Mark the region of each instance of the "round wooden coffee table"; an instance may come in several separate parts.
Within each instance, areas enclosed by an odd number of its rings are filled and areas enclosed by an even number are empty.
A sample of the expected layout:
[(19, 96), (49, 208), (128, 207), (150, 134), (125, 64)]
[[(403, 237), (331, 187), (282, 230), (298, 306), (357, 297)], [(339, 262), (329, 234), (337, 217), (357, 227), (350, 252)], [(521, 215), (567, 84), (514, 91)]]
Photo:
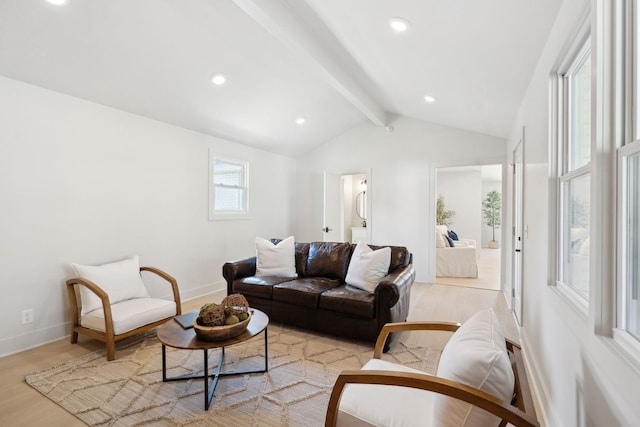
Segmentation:
[[(263, 312), (256, 309), (251, 309), (253, 312), (249, 323), (245, 332), (231, 339), (220, 341), (205, 341), (198, 338), (193, 327), (185, 329), (176, 321), (170, 320), (157, 328), (157, 336), (162, 344), (162, 378), (163, 382), (193, 379), (204, 379), (204, 391), (205, 411), (209, 408), (219, 377), (268, 372), (268, 357), (267, 328), (270, 318)], [(225, 347), (245, 341), (259, 334), (264, 331), (265, 366), (263, 370), (259, 370), (236, 372), (221, 372), (225, 353)], [(192, 376), (166, 377), (166, 346), (187, 350), (203, 350), (204, 356), (204, 374), (199, 376)], [(221, 353), (215, 373), (209, 373), (208, 358), (208, 350), (221, 348)], [(213, 382), (209, 386), (209, 378), (213, 378)]]

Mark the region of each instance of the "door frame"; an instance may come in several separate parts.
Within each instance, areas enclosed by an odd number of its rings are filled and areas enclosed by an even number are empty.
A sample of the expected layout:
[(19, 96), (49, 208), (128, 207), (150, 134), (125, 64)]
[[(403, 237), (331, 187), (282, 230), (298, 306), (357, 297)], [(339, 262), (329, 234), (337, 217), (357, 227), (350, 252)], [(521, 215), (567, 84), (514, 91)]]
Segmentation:
[(344, 197), (342, 197), (342, 186), (345, 177), (349, 176), (362, 175), (366, 175), (367, 194), (366, 205), (367, 217), (366, 221), (367, 227), (367, 240), (370, 244), (372, 240), (373, 208), (372, 202), (373, 186), (373, 177), (372, 168), (359, 171), (339, 173), (327, 171), (328, 170), (323, 171), (323, 185), (322, 195), (323, 199), (322, 206), (323, 211), (322, 220), (322, 241), (326, 241), (326, 232), (323, 231), (328, 225), (326, 222), (326, 204), (325, 202), (327, 197), (324, 182), (326, 182), (326, 176), (327, 174), (339, 177), (340, 204), (339, 202), (340, 219), (337, 225), (341, 239), (344, 240), (345, 235), (344, 212)]
[(512, 201), (511, 224), (512, 231), (511, 236), (511, 307), (515, 318), (519, 325), (522, 327), (523, 291), (525, 243), (527, 230), (524, 224), (524, 216), (525, 168), (525, 152), (524, 148), (525, 144), (525, 130), (523, 125), (522, 134), (512, 153), (511, 195)]
[[(479, 166), (502, 165), (502, 194), (505, 194), (506, 174), (505, 168), (508, 163), (508, 156), (497, 158), (486, 158), (463, 161), (458, 161), (440, 162), (431, 164), (428, 171), (429, 187), (428, 201), (429, 205), (428, 214), (426, 220), (428, 224), (434, 224), (434, 226), (427, 229), (427, 242), (433, 242), (433, 244), (427, 244), (427, 279), (427, 283), (435, 283), (436, 277), (436, 257), (435, 236), (435, 215), (437, 199), (437, 170), (443, 168), (471, 166)], [(504, 283), (505, 273), (505, 250), (501, 244), (501, 253), (500, 286), (505, 293), (506, 291)], [(504, 241), (505, 237), (504, 227), (502, 227), (501, 236), (501, 241)], [(502, 212), (505, 212), (504, 197), (503, 200)]]

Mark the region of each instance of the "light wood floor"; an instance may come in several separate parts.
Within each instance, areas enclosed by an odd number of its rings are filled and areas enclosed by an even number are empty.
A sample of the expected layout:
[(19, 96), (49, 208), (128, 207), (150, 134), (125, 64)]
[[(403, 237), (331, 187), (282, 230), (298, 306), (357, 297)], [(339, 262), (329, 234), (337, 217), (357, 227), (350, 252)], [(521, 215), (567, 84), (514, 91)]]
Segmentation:
[[(103, 347), (102, 343), (80, 336), (78, 345), (71, 345), (68, 339), (58, 341), (0, 359), (0, 370), (2, 381), (0, 389), (0, 426), (30, 426), (65, 427), (84, 426), (82, 422), (26, 384), (24, 380), (25, 374), (58, 365)], [(519, 342), (518, 331), (501, 292), (463, 287), (415, 283), (412, 289), (410, 313), (410, 320), (431, 320), (463, 322), (480, 308), (492, 307), (499, 314), (507, 337)], [(403, 342), (416, 343), (434, 346), (436, 341), (446, 342), (446, 337), (440, 333), (427, 333), (418, 335), (414, 333), (406, 334), (401, 338)], [(210, 301), (210, 297), (202, 297), (183, 303), (183, 312), (193, 311)]]

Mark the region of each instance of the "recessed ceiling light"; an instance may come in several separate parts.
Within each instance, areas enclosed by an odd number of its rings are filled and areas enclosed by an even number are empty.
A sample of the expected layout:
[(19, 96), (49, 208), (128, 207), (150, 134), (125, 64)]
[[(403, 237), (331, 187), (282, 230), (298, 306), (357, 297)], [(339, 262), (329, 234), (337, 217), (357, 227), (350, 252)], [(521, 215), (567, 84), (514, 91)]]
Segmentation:
[(67, 0), (45, 0), (51, 4), (56, 5), (63, 5), (67, 3), (69, 1)]
[(394, 17), (389, 20), (389, 24), (393, 30), (394, 29), (397, 32), (403, 32), (407, 31), (410, 27), (411, 26), (410, 22), (406, 19), (399, 17)]
[(220, 73), (215, 73), (211, 78), (211, 82), (216, 85), (223, 85), (226, 81), (226, 76)]
[(295, 123), (299, 125), (303, 125), (306, 121), (306, 118), (304, 117), (298, 117), (295, 121)]
[(425, 102), (430, 103), (434, 103), (436, 100), (436, 98), (430, 95), (425, 95), (424, 98)]

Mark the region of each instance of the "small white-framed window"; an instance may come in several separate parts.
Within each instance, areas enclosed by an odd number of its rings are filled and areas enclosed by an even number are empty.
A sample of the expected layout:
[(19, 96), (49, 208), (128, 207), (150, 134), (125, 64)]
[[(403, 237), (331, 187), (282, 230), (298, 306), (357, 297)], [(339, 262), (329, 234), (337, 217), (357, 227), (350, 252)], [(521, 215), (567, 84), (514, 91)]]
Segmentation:
[(222, 219), (243, 219), (248, 217), (249, 210), (248, 206), (249, 194), (248, 177), (249, 167), (248, 162), (218, 157), (210, 154), (210, 174), (209, 182), (210, 186), (209, 203), (209, 220)]
[(557, 115), (556, 119), (557, 129), (556, 164), (557, 168), (555, 193), (557, 197), (555, 204), (557, 217), (555, 238), (555, 284), (574, 302), (586, 312), (589, 300), (590, 249), (591, 173), (591, 158), (592, 144), (591, 140), (592, 106), (591, 49), (590, 38), (586, 36), (586, 40), (575, 46), (567, 56), (556, 76), (556, 87)]

